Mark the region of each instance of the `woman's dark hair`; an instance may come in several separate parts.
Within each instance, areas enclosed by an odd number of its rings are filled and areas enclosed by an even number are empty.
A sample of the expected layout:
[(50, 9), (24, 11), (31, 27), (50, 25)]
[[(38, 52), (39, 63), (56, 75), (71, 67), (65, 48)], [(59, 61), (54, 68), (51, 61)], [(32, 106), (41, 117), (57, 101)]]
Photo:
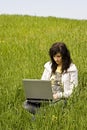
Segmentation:
[(57, 42), (53, 44), (49, 50), (49, 54), (52, 62), (52, 67), (51, 65), (52, 69), (52, 71), (54, 74), (56, 70), (58, 65), (54, 60), (53, 57), (58, 53), (60, 53), (62, 56), (62, 73), (65, 71), (66, 72), (70, 65), (72, 61), (70, 55), (70, 53), (66, 45), (64, 44), (66, 43), (61, 42)]

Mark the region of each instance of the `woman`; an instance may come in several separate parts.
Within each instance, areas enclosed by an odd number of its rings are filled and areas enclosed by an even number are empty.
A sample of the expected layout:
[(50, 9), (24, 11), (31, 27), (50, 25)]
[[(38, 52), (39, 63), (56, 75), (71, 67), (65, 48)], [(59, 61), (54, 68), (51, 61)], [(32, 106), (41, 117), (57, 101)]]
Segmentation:
[[(73, 88), (77, 86), (78, 84), (78, 72), (76, 67), (74, 63), (73, 65), (70, 55), (70, 53), (65, 44), (61, 42), (56, 42), (58, 43), (54, 43), (49, 50), (49, 53), (51, 61), (47, 62), (44, 66), (45, 68), (41, 78), (43, 80), (51, 80), (51, 84), (53, 95), (54, 100), (57, 99), (65, 98), (69, 97), (72, 93), (73, 92)], [(28, 111), (34, 114), (35, 114), (37, 110), (40, 106), (42, 104), (38, 103), (33, 103), (27, 100), (26, 100), (23, 105), (25, 109), (30, 110)]]
[(77, 86), (78, 84), (78, 72), (76, 67), (74, 63), (73, 65), (72, 59), (71, 61), (70, 53), (66, 45), (64, 44), (66, 43), (58, 42), (56, 43), (54, 43), (49, 50), (49, 56), (50, 54), (51, 61), (47, 62), (44, 66), (45, 68), (41, 79), (44, 80), (51, 80), (52, 86), (53, 98), (56, 99), (66, 98), (70, 96), (72, 94), (73, 90), (73, 88)]

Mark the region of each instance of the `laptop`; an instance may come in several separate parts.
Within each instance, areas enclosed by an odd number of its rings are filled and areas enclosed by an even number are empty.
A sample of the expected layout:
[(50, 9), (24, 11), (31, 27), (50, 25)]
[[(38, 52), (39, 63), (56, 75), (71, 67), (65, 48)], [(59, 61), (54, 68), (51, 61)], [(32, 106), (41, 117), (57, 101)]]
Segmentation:
[(46, 101), (44, 102), (48, 101), (52, 101), (53, 99), (53, 97), (51, 85), (51, 81), (47, 80), (33, 79), (23, 79), (23, 85), (25, 94), (25, 98), (32, 102), (39, 102)]

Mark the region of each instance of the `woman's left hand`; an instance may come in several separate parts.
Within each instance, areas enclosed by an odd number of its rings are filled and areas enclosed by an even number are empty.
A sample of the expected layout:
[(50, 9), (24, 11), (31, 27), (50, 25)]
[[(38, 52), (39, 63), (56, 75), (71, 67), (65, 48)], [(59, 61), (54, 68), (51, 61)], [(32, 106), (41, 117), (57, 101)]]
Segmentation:
[(54, 94), (53, 93), (53, 98), (56, 99), (58, 99), (58, 93)]

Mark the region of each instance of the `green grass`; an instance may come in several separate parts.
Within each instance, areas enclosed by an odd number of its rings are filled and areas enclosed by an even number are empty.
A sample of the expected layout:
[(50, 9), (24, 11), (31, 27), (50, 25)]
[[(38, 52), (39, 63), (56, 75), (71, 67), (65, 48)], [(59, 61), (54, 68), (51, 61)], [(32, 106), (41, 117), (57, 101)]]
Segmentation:
[[(64, 19), (52, 17), (40, 17), (30, 16), (24, 15), (26, 16), (14, 15), (0, 15), (0, 130), (57, 130), (87, 130), (87, 20), (76, 20)], [(68, 99), (67, 104), (62, 110), (63, 104), (58, 104), (50, 106), (48, 105), (44, 106), (39, 110), (39, 114), (36, 115), (36, 119), (34, 122), (32, 119), (32, 115), (22, 108), (22, 104), (25, 99), (25, 97), (22, 82), (22, 78), (35, 78), (40, 79), (44, 68), (44, 63), (49, 60), (48, 50), (51, 45), (57, 41), (62, 41), (66, 43), (71, 53), (72, 58), (78, 69), (79, 75), (79, 85), (75, 90), (70, 98)]]

